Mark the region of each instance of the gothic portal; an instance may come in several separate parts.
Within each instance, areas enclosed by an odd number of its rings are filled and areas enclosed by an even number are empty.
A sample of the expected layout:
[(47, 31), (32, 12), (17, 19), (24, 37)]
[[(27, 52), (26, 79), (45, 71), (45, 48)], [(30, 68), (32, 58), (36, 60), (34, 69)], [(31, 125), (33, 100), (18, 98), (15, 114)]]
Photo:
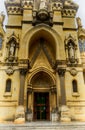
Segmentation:
[(0, 120), (12, 120), (18, 123), (28, 121), (51, 121), (55, 122), (60, 121), (85, 121), (85, 29), (83, 29), (80, 18), (76, 18), (76, 14), (78, 9), (78, 5), (71, 0), (10, 0), (6, 0), (5, 4), (8, 16), (8, 22), (6, 26), (6, 33), (3, 29), (3, 25), (4, 17), (3, 13), (0, 14)]

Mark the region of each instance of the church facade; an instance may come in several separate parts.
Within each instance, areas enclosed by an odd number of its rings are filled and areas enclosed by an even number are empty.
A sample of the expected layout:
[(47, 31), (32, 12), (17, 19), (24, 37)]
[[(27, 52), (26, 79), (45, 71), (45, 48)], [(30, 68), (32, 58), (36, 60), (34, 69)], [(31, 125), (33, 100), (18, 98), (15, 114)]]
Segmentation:
[(78, 5), (71, 0), (11, 0), (6, 0), (5, 4), (8, 16), (8, 22), (6, 26), (6, 32), (4, 32), (3, 27), (4, 14), (0, 14), (0, 120), (14, 120), (15, 122), (22, 121), (20, 122), (31, 121), (55, 121), (53, 122), (62, 121), (85, 121), (85, 31), (82, 27), (81, 20), (79, 17), (76, 21), (76, 14), (78, 9)]

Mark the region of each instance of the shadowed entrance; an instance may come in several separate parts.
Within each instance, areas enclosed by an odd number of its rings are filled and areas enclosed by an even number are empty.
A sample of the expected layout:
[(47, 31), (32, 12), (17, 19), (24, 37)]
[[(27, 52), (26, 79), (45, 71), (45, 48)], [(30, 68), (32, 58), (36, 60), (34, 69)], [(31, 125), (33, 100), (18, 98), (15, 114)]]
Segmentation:
[[(30, 110), (32, 115), (31, 115), (32, 117), (33, 115), (32, 120), (43, 121), (51, 120), (51, 116), (52, 112), (51, 114), (52, 109), (56, 108), (56, 104), (57, 106), (56, 101), (57, 100), (56, 93), (57, 95), (56, 90), (56, 88), (54, 84), (55, 83), (52, 77), (47, 73), (43, 71), (39, 71), (38, 73), (34, 74), (30, 81), (31, 81), (29, 85), (28, 84), (27, 93), (27, 110), (28, 114), (30, 114), (29, 111)], [(28, 115), (29, 116), (30, 118), (30, 115)]]
[(37, 93), (36, 91), (34, 94), (34, 120), (49, 120), (50, 118), (49, 105), (49, 93), (47, 92), (45, 93), (44, 91), (43, 93), (41, 92)]

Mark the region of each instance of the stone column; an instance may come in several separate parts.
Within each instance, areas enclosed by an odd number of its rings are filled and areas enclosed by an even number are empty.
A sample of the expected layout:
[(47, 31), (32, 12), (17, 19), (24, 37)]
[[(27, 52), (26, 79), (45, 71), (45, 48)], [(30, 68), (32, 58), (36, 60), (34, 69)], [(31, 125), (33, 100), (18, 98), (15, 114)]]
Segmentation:
[(53, 86), (52, 88), (51, 86), (51, 91), (52, 103), (52, 108), (55, 109), (56, 109), (57, 105), (57, 98), (56, 93), (57, 95), (57, 91), (55, 86)]
[(71, 121), (69, 108), (67, 107), (66, 102), (66, 98), (65, 85), (65, 71), (67, 71), (63, 68), (59, 68), (58, 71), (58, 72), (60, 79), (60, 83), (61, 97), (61, 101), (60, 114), (60, 121), (65, 122)]
[(24, 105), (24, 90), (25, 80), (26, 70), (25, 69), (21, 69), (20, 74), (20, 86), (19, 99), (19, 105)]
[(51, 112), (52, 122), (54, 122), (58, 121), (58, 116), (57, 103), (57, 95), (56, 97), (57, 93), (56, 86), (52, 86), (54, 87), (51, 87), (51, 96), (52, 102), (51, 100), (52, 104), (52, 111)]
[(60, 79), (60, 84), (61, 96), (61, 105), (66, 105), (66, 99), (65, 86), (65, 69), (61, 69), (63, 68), (59, 69), (58, 68), (58, 72)]
[(32, 105), (31, 107), (32, 101), (32, 88), (33, 87), (29, 86), (27, 92), (27, 107), (26, 120), (28, 121), (32, 121), (33, 117), (32, 110)]
[(24, 123), (25, 123), (25, 116), (24, 103), (24, 91), (25, 79), (26, 71), (28, 70), (24, 69), (21, 69), (20, 72), (20, 85), (19, 98), (19, 103), (17, 109), (16, 107), (15, 118), (15, 123), (19, 124)]

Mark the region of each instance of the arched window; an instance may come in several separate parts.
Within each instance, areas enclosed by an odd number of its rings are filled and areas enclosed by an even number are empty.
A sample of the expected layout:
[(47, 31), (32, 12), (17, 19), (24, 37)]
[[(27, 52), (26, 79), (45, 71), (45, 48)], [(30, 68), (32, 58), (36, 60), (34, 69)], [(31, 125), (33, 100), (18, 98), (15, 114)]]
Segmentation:
[(78, 90), (77, 85), (77, 81), (75, 80), (72, 81), (73, 90), (74, 94), (76, 92), (77, 94)]
[(6, 87), (5, 92), (11, 92), (11, 80), (9, 78), (6, 82)]
[(85, 39), (79, 39), (79, 45), (80, 53), (85, 52)]
[(2, 36), (0, 34), (0, 49), (2, 49)]

